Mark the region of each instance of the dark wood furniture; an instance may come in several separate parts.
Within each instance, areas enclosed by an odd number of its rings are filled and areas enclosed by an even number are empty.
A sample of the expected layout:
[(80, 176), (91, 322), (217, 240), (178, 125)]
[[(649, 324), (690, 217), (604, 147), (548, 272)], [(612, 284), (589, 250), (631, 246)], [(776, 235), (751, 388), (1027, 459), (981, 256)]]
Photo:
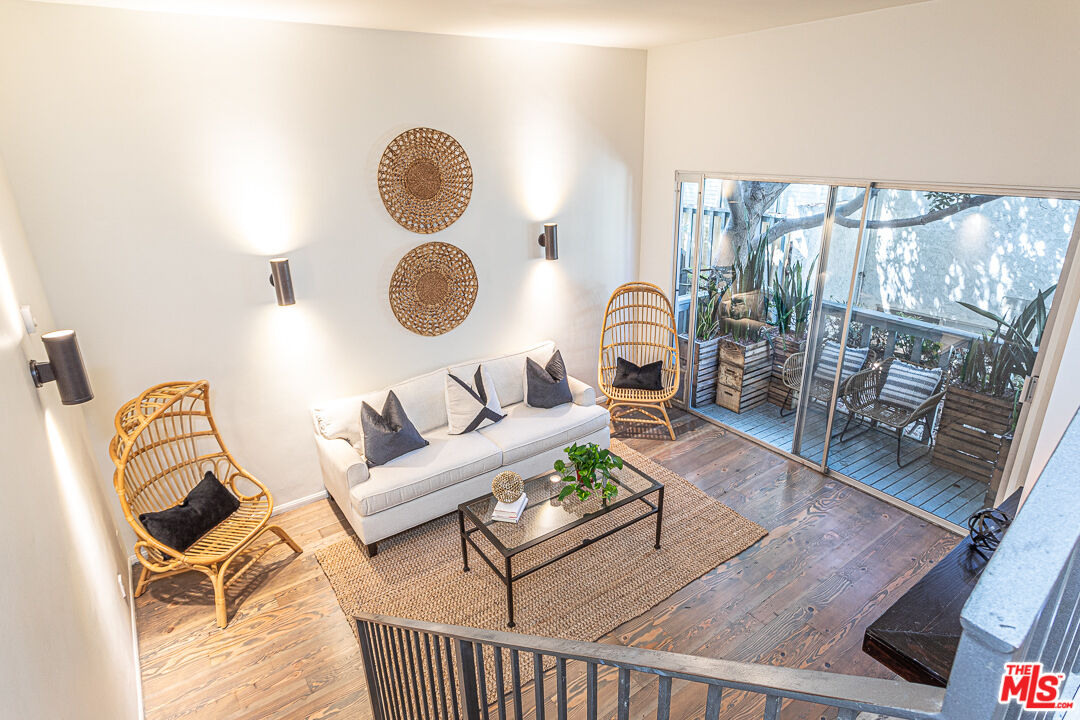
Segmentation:
[[(862, 650), (908, 681), (946, 687), (961, 634), (960, 613), (987, 562), (973, 547), (970, 538), (966, 537), (958, 545), (865, 630)], [(1014, 517), (1018, 508), (1021, 491), (1017, 491), (999, 507), (1010, 518)]]
[[(557, 497), (563, 485), (551, 471), (526, 481), (523, 487), (529, 502), (517, 523), (494, 521), (491, 517), (498, 501), (490, 494), (458, 506), (458, 516), (464, 572), (470, 571), (468, 548), (469, 544), (506, 586), (507, 594), (508, 627), (514, 627), (514, 608), (513, 583), (601, 539), (656, 514), (655, 548), (659, 550), (664, 499), (664, 485), (625, 462), (623, 468), (613, 472), (613, 479), (618, 486), (618, 494), (613, 500), (602, 502), (597, 494), (583, 503), (572, 496), (561, 502)], [(642, 503), (644, 511), (597, 535), (584, 537), (580, 543), (532, 567), (515, 571), (512, 566), (513, 556), (633, 503)], [(480, 548), (471, 535), (481, 533), (501, 556), (502, 568)]]

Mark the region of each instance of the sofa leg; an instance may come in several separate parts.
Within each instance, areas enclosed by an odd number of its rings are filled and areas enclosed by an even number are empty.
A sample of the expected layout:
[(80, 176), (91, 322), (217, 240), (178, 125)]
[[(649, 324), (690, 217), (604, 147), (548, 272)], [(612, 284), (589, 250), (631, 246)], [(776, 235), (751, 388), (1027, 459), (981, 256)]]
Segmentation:
[(377, 541), (369, 544), (361, 543), (363, 551), (368, 558), (376, 557), (378, 550)]

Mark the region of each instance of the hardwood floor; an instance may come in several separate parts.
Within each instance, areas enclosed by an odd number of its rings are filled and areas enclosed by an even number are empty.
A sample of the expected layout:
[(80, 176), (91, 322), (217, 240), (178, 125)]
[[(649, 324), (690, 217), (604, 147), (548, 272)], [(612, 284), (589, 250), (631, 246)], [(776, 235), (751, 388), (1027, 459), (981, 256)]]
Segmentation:
[[(762, 541), (607, 635), (602, 641), (694, 654), (878, 677), (895, 677), (860, 650), (863, 630), (900, 594), (956, 544), (958, 537), (844, 484), (825, 477), (689, 415), (673, 413), (678, 441), (666, 441), (658, 431), (615, 434), (771, 532)], [(193, 574), (159, 580), (137, 602), (137, 618), (147, 719), (182, 718), (370, 718), (357, 644), (312, 551), (349, 532), (330, 502), (322, 501), (279, 515), (278, 520), (306, 550), (299, 557), (283, 546), (273, 549), (228, 591), (230, 623), (223, 631), (215, 625), (209, 582)], [(700, 716), (705, 702), (700, 689), (675, 683), (672, 718)], [(724, 705), (723, 718), (750, 717), (759, 705), (736, 693)], [(784, 707), (784, 720), (822, 717), (818, 707), (796, 703)], [(635, 682), (631, 708), (648, 708), (644, 700), (656, 692), (656, 682)], [(602, 674), (602, 686), (610, 688), (610, 680)]]

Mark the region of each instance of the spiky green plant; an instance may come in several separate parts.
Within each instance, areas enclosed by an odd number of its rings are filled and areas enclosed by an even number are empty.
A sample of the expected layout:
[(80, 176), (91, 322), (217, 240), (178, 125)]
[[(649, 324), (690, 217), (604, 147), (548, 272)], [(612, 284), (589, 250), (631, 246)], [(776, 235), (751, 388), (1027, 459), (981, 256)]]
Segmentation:
[(994, 322), (996, 327), (993, 332), (985, 333), (973, 342), (961, 367), (959, 380), (962, 384), (978, 391), (998, 396), (1016, 395), (1023, 383), (1023, 379), (1031, 374), (1048, 316), (1048, 301), (1056, 288), (1056, 284), (1039, 293), (1016, 317), (1011, 319), (962, 301), (960, 305)]
[(723, 279), (719, 268), (711, 268), (699, 276), (699, 290), (697, 302), (696, 327), (695, 337), (699, 341), (707, 341), (717, 337), (721, 323), (720, 314), (720, 301), (727, 287), (721, 287)]
[(776, 315), (776, 325), (778, 332), (782, 335), (793, 333), (798, 336), (804, 334), (812, 303), (812, 291), (811, 286), (817, 257), (815, 257), (804, 275), (802, 261), (795, 261), (784, 273), (778, 268), (772, 283), (772, 302)]

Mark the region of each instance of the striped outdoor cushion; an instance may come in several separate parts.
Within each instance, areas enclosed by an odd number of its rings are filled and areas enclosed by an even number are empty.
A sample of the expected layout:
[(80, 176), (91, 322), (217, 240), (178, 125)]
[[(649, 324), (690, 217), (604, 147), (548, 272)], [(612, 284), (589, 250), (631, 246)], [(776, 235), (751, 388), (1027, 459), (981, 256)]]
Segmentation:
[[(813, 374), (813, 379), (831, 384), (834, 378), (840, 350), (839, 344), (833, 341), (826, 341), (821, 347), (817, 364)], [(841, 382), (860, 370), (865, 362), (868, 352), (868, 348), (852, 348), (848, 347), (845, 353), (843, 362)]]
[(907, 408), (913, 410), (932, 395), (940, 380), (942, 372), (941, 368), (927, 369), (894, 359), (890, 366), (879, 397), (880, 401)]

